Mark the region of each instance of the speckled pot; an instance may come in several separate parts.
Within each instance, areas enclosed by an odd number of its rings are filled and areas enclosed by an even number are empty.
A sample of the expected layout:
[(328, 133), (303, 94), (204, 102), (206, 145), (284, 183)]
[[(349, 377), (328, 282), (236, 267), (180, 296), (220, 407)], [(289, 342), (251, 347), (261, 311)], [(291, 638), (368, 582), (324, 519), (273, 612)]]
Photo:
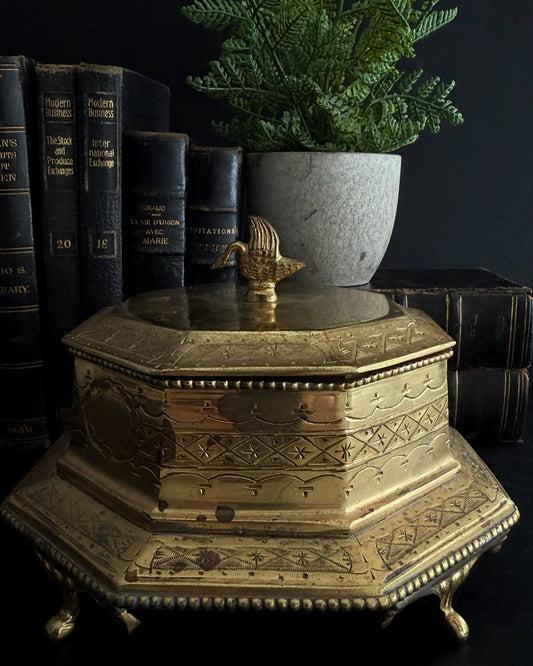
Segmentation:
[(295, 274), (294, 278), (324, 285), (351, 286), (368, 283), (380, 264), (389, 243), (395, 219), (400, 183), (401, 157), (397, 155), (364, 153), (291, 152), (248, 153), (246, 165), (247, 213), (263, 216), (274, 226), (280, 237), (282, 255), (305, 261), (306, 267)]

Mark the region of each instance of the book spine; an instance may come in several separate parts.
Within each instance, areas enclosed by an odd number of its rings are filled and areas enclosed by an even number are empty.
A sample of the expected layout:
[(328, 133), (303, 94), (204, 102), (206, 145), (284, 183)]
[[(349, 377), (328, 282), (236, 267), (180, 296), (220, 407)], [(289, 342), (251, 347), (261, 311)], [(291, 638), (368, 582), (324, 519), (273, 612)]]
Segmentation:
[(28, 59), (16, 57), (0, 57), (0, 336), (0, 385), (2, 389), (0, 403), (0, 444), (27, 447), (41, 447), (48, 444), (48, 427), (44, 392), (37, 266), (33, 225), (32, 189), (35, 185), (30, 174), (29, 151), (32, 144), (28, 100), (33, 84), (33, 65)]
[(455, 359), (455, 368), (485, 366), (508, 368), (525, 368), (529, 366), (531, 358), (531, 297), (526, 291), (508, 292), (461, 292), (457, 290), (450, 294), (449, 300), (448, 333), (458, 341), (458, 347)]
[(524, 431), (527, 413), (529, 385), (529, 374), (527, 369), (486, 368), (470, 368), (468, 369), (450, 370), (448, 374), (449, 414), (450, 425), (455, 428), (467, 439), (487, 438), (503, 441), (517, 441), (521, 439)]
[(122, 228), (122, 134), (127, 131), (168, 131), (170, 100), (170, 90), (162, 84), (124, 68), (82, 63), (78, 69), (78, 94), (80, 170), (79, 209), (80, 241), (80, 264), (83, 316), (88, 317), (103, 307), (119, 303), (123, 297)]
[(453, 369), (472, 367), (525, 368), (531, 364), (532, 299), (528, 290), (524, 288), (514, 292), (501, 290), (473, 292), (456, 289), (446, 289), (426, 291), (417, 290), (391, 289), (380, 290), (392, 297), (395, 301), (405, 306), (422, 310), (434, 319), (457, 343), (454, 355), (448, 365)]
[(122, 299), (122, 249), (120, 207), (120, 179), (119, 162), (122, 107), (122, 73), (119, 68), (89, 67), (80, 66), (78, 74), (79, 152), (79, 207), (80, 269), (83, 319), (89, 316), (103, 307), (119, 303)]
[(67, 65), (51, 65), (38, 63), (36, 67), (36, 77), (38, 101), (38, 125), (40, 180), (40, 197), (46, 314), (46, 339), (48, 363), (51, 370), (48, 374), (48, 387), (54, 405), (56, 429), (60, 429), (65, 414), (71, 409), (72, 359), (61, 338), (81, 321), (78, 243), (78, 207), (77, 203), (78, 177), (77, 125), (76, 118), (76, 67)]
[(192, 145), (189, 152), (187, 225), (186, 230), (186, 279), (189, 284), (205, 282), (234, 282), (238, 277), (237, 262), (233, 255), (226, 268), (211, 271), (210, 267), (231, 243), (237, 241), (239, 237), (242, 211), (242, 188), (243, 150), (239, 147), (201, 147)]
[(124, 281), (124, 289), (126, 297), (146, 291), (184, 286), (184, 273), (187, 167), (189, 138), (186, 134), (150, 132), (126, 132), (123, 137), (123, 149), (124, 177), (123, 181)]

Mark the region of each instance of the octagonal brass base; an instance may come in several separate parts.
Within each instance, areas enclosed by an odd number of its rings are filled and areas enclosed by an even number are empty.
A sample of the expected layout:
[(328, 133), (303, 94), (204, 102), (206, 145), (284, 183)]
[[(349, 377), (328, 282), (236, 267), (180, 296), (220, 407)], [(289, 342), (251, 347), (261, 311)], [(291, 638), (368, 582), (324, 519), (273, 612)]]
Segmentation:
[(437, 594), (441, 601), (441, 608), (459, 638), (466, 639), (469, 627), (451, 606), (453, 594), (481, 553), (499, 547), (520, 513), (487, 467), (458, 433), (450, 428), (450, 455), (457, 463), (457, 472), (433, 480), (422, 492), (398, 497), (385, 509), (364, 517), (348, 537), (310, 535), (256, 536), (204, 531), (162, 531), (155, 520), (152, 529), (139, 525), (59, 475), (57, 462), (70, 441), (65, 434), (2, 504), (2, 515), (36, 547), (47, 568), (61, 581), (65, 605), (46, 627), (53, 638), (62, 638), (72, 630), (78, 612), (77, 593), (85, 590), (119, 615), (129, 630), (136, 626), (135, 609), (229, 608), (281, 609), (384, 610), (386, 623), (407, 604), (424, 595)]

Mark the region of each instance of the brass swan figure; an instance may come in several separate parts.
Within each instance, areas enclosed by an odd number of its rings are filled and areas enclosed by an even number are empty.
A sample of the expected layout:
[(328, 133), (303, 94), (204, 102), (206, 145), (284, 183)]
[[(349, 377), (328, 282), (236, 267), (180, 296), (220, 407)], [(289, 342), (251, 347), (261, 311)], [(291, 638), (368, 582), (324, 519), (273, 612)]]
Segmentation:
[(275, 302), (277, 298), (275, 288), (278, 281), (289, 276), (306, 265), (301, 261), (284, 257), (280, 254), (279, 247), (280, 242), (278, 234), (267, 220), (259, 216), (248, 216), (250, 231), (250, 242), (244, 243), (239, 241), (231, 243), (217, 260), (212, 264), (211, 268), (219, 268), (224, 266), (233, 252), (237, 253), (239, 257), (239, 271), (249, 282), (250, 289), (247, 296), (248, 301), (260, 301)]

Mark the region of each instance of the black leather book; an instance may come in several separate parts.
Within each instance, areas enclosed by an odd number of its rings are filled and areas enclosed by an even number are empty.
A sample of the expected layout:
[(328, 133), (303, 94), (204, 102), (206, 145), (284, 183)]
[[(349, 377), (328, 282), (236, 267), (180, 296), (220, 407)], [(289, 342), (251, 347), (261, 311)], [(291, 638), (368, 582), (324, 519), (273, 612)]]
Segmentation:
[(118, 67), (82, 63), (78, 70), (78, 93), (80, 172), (79, 205), (80, 233), (80, 265), (83, 318), (91, 315), (102, 307), (118, 303), (123, 299), (122, 271), (122, 220), (121, 191), (122, 169), (122, 134), (126, 131), (169, 131), (170, 92), (168, 87), (133, 71)]
[(450, 424), (454, 427), (465, 437), (472, 440), (486, 439), (506, 441), (520, 441), (525, 430), (528, 404), (529, 374), (527, 369), (486, 368), (470, 368), (449, 371), (448, 376)]
[(433, 269), (395, 270), (379, 270), (367, 287), (387, 294), (403, 305), (423, 310), (429, 315), (456, 340), (454, 355), (449, 364), (450, 369), (475, 367), (524, 368), (530, 366), (532, 349), (532, 288), (514, 282), (484, 269)]
[(167, 132), (126, 132), (123, 137), (123, 229), (124, 251), (124, 291), (126, 297), (145, 291), (184, 286), (185, 231), (186, 215), (187, 166), (189, 139), (187, 134)]
[(48, 426), (45, 400), (38, 285), (38, 278), (32, 194), (38, 184), (34, 179), (30, 155), (36, 156), (35, 124), (29, 110), (34, 103), (34, 62), (22, 56), (1, 56), (0, 61), (0, 444), (27, 447), (42, 447), (48, 444)]
[(233, 254), (225, 268), (213, 270), (209, 268), (231, 242), (237, 241), (239, 237), (242, 211), (243, 163), (243, 150), (239, 147), (205, 147), (192, 144), (189, 153), (186, 240), (186, 280), (188, 284), (235, 281), (238, 277), (237, 262)]
[(46, 326), (43, 332), (51, 371), (47, 375), (47, 387), (54, 409), (55, 430), (60, 430), (71, 403), (72, 369), (72, 359), (61, 338), (79, 323), (81, 316), (78, 239), (78, 162), (76, 108), (76, 65), (48, 64), (37, 63), (36, 68), (40, 181), (40, 216), (42, 227), (42, 248), (44, 265), (43, 278), (44, 303)]

